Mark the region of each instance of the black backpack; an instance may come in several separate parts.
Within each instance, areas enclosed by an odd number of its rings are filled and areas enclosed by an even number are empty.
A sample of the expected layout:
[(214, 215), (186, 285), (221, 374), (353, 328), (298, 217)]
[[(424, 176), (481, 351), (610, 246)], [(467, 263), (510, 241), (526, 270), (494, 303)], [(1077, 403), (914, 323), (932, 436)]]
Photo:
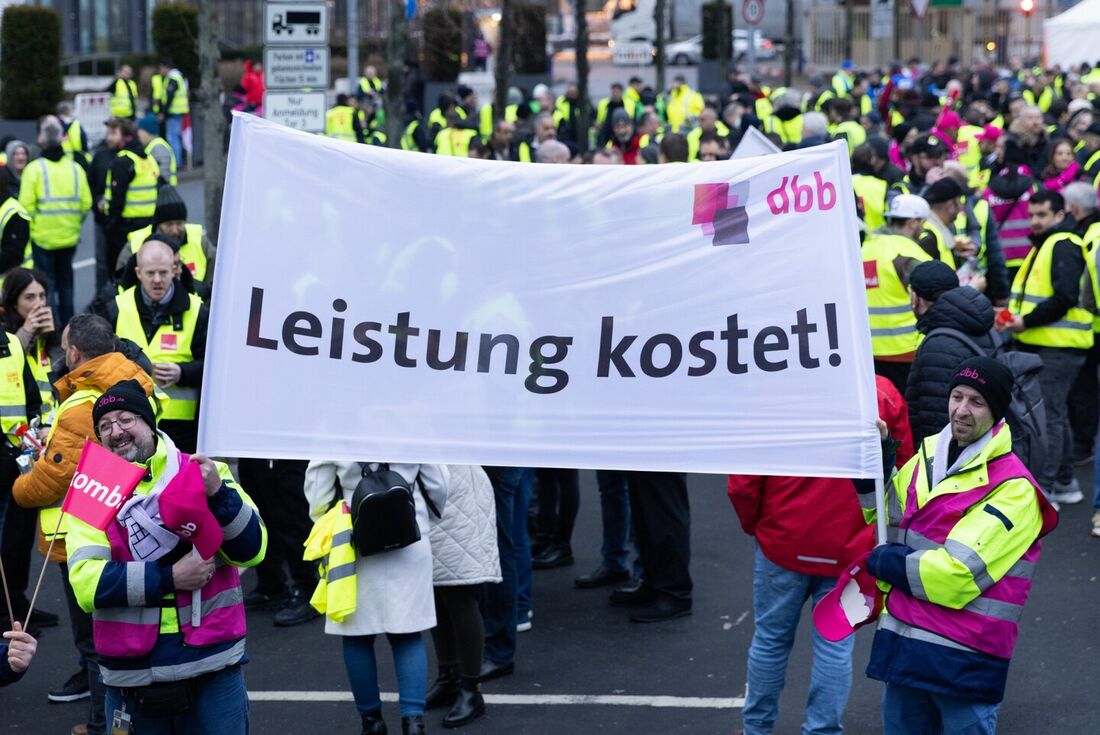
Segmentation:
[[(372, 471), (368, 463), (361, 463), (362, 476), (351, 499), (352, 535), (353, 545), (360, 556), (364, 557), (387, 551), (403, 548), (419, 541), (421, 536), (416, 517), (414, 490), (400, 474), (390, 469), (388, 464), (379, 464), (377, 470)], [(421, 486), (420, 491), (431, 513), (440, 519), (441, 514)], [(418, 485), (417, 478), (413, 478), (413, 487)]]
[(1043, 368), (1041, 357), (1027, 352), (1008, 351), (998, 333), (990, 332), (996, 346), (990, 352), (980, 346), (967, 333), (946, 326), (932, 329), (925, 337), (925, 341), (935, 335), (949, 336), (964, 344), (977, 356), (990, 357), (1007, 366), (1012, 372), (1014, 379), (1010, 402), (1005, 418), (1012, 432), (1012, 451), (1033, 474), (1039, 471), (1045, 455), (1046, 414), (1038, 374)]

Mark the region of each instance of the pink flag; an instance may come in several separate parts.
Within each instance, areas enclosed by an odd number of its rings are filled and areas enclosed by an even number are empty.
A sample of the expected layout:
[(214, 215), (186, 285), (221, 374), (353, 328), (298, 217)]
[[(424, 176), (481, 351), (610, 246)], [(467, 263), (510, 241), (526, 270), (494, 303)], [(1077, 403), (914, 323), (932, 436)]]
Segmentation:
[(144, 469), (128, 462), (95, 443), (86, 439), (76, 471), (73, 476), (62, 507), (62, 511), (100, 530), (104, 530), (116, 516), (124, 502), (130, 497), (144, 474)]
[(182, 464), (178, 474), (166, 485), (159, 498), (160, 515), (165, 527), (183, 540), (190, 542), (205, 560), (211, 558), (221, 546), (223, 539), (222, 529), (209, 509), (202, 475), (198, 463), (190, 461), (188, 455), (181, 455)]

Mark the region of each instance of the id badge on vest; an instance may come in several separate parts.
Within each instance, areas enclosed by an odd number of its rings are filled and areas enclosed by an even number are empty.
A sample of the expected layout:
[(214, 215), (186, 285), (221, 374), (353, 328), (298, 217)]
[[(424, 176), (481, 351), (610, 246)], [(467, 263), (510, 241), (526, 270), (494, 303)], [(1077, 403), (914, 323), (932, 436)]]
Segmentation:
[(110, 735), (130, 735), (133, 733), (131, 717), (124, 709), (115, 709), (112, 714), (111, 728)]
[(161, 352), (178, 352), (178, 336), (174, 333), (165, 333), (161, 335), (160, 347)]

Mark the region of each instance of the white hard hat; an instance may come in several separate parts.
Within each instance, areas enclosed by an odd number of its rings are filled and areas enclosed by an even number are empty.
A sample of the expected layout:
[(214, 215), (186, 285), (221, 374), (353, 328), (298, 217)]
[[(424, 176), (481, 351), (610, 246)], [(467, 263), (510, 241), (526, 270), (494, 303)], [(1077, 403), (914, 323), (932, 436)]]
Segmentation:
[(897, 195), (891, 202), (886, 213), (886, 218), (897, 219), (927, 219), (930, 215), (930, 207), (926, 200), (919, 196), (908, 194)]

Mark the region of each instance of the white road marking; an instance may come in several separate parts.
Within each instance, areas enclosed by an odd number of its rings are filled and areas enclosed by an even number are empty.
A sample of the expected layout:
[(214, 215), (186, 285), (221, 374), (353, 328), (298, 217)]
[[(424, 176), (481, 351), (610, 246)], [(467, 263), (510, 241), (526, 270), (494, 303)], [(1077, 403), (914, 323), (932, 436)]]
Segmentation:
[[(741, 709), (744, 704), (744, 697), (723, 698), (617, 695), (529, 695), (485, 694), (485, 699), (488, 704), (511, 705), (596, 705), (699, 709)], [(351, 692), (318, 691), (249, 691), (249, 699), (254, 702), (353, 702)], [(397, 693), (382, 693), (382, 701), (391, 702), (398, 701)]]
[(79, 270), (87, 267), (91, 267), (95, 265), (96, 260), (94, 257), (80, 260), (73, 263), (73, 270)]

